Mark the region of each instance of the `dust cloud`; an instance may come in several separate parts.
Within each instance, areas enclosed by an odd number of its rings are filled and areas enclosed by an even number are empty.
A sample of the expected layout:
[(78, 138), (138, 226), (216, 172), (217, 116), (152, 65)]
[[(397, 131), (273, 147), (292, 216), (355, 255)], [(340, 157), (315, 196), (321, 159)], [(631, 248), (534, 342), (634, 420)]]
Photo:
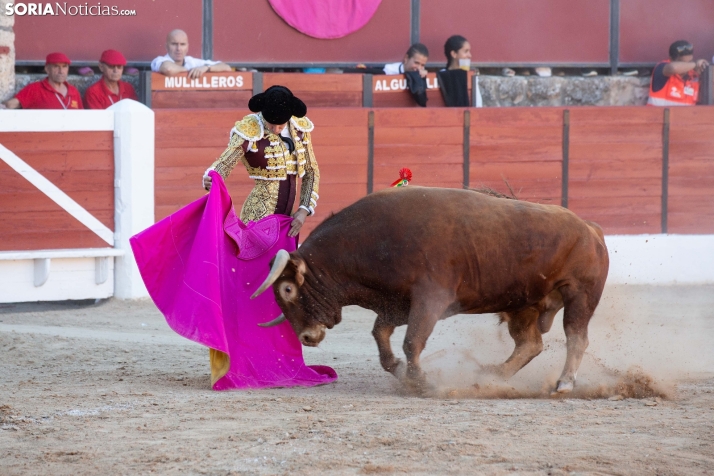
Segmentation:
[[(675, 383), (714, 376), (714, 308), (703, 302), (701, 296), (714, 293), (703, 293), (696, 288), (660, 287), (655, 294), (647, 286), (608, 286), (589, 326), (590, 344), (579, 370), (575, 390), (567, 398), (676, 398)], [(430, 383), (436, 386), (436, 396), (450, 398), (549, 398), (562, 369), (566, 353), (561, 311), (557, 316), (550, 332), (544, 335), (544, 351), (507, 382), (488, 373), (488, 366), (502, 363), (513, 351), (513, 343), (505, 324), (499, 325), (496, 315), (456, 316), (438, 323), (422, 356), (422, 364)], [(392, 338), (395, 349), (400, 349), (404, 328)]]

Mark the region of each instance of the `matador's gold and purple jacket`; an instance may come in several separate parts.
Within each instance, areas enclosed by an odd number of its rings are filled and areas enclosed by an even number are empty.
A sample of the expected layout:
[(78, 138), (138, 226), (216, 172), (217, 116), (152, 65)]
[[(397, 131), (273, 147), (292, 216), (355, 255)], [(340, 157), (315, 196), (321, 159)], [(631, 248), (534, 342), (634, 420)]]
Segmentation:
[(210, 167), (226, 179), (239, 161), (246, 167), (249, 177), (255, 180), (255, 185), (243, 205), (240, 216), (242, 222), (256, 221), (272, 214), (291, 215), (296, 195), (296, 177), (301, 177), (300, 206), (313, 215), (318, 199), (319, 171), (311, 143), (310, 133), (315, 127), (307, 117), (291, 117), (287, 126), (294, 148), (292, 153), (284, 140), (267, 129), (262, 114), (249, 114), (236, 124), (231, 131), (228, 147), (216, 162)]

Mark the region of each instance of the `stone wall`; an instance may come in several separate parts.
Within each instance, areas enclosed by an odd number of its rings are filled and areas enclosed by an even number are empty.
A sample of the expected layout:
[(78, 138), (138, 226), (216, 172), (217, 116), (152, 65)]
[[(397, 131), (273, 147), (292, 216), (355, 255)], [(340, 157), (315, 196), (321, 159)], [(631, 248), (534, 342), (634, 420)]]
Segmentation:
[(634, 105), (643, 105), (647, 103), (650, 77), (601, 76), (588, 78), (580, 77), (521, 77), (479, 76), (479, 82), (484, 107), (513, 106), (560, 106), (583, 105), (613, 106)]
[[(101, 74), (96, 74), (92, 76), (69, 75), (67, 81), (70, 84), (76, 87), (83, 96), (86, 89), (101, 78)], [(29, 84), (36, 81), (42, 80), (48, 75), (44, 74), (17, 74), (15, 78), (15, 83), (13, 95)], [(131, 84), (139, 96), (139, 76), (123, 75), (122, 80)]]
[(15, 37), (13, 29), (14, 23), (14, 16), (7, 16), (4, 14), (5, 6), (8, 2), (7, 0), (0, 0), (0, 31), (0, 101), (4, 101), (13, 96), (15, 88), (15, 50), (14, 43)]
[[(622, 105), (645, 105), (648, 97), (649, 77), (600, 76), (589, 78), (567, 76), (546, 78), (517, 76), (513, 77), (489, 76), (479, 76), (479, 83), (485, 107), (530, 106), (563, 106), (586, 105), (611, 106)], [(100, 74), (92, 76), (69, 75), (68, 82), (77, 87), (82, 95), (87, 87), (100, 79)], [(29, 83), (43, 79), (46, 74), (16, 74), (14, 81), (14, 94)], [(139, 76), (125, 76), (121, 79), (132, 84), (139, 95)]]

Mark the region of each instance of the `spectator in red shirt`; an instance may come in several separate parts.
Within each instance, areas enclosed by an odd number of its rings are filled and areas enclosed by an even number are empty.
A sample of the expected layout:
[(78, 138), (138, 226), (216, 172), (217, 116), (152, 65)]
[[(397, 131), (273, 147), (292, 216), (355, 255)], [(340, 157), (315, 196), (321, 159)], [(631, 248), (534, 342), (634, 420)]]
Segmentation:
[(113, 50), (107, 50), (103, 52), (99, 61), (99, 68), (102, 73), (102, 78), (87, 89), (84, 98), (84, 107), (87, 109), (105, 109), (123, 99), (128, 99), (139, 100), (132, 85), (121, 80), (126, 60), (124, 56), (119, 51)]
[(2, 104), (3, 108), (14, 109), (83, 109), (81, 97), (77, 89), (66, 82), (71, 60), (61, 52), (50, 53), (46, 58), (45, 70), (49, 76), (43, 80), (32, 83), (19, 91), (17, 95)]

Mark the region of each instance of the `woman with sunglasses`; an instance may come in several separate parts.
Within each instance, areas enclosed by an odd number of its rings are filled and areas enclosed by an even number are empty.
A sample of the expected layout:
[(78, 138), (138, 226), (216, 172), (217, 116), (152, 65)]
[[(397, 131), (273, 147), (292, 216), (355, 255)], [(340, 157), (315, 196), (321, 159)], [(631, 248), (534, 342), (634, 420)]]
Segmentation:
[(692, 44), (684, 40), (673, 42), (669, 49), (670, 59), (658, 63), (653, 70), (648, 101), (648, 105), (663, 106), (697, 105), (699, 93), (699, 80), (701, 73), (709, 66), (705, 59), (694, 60)]

